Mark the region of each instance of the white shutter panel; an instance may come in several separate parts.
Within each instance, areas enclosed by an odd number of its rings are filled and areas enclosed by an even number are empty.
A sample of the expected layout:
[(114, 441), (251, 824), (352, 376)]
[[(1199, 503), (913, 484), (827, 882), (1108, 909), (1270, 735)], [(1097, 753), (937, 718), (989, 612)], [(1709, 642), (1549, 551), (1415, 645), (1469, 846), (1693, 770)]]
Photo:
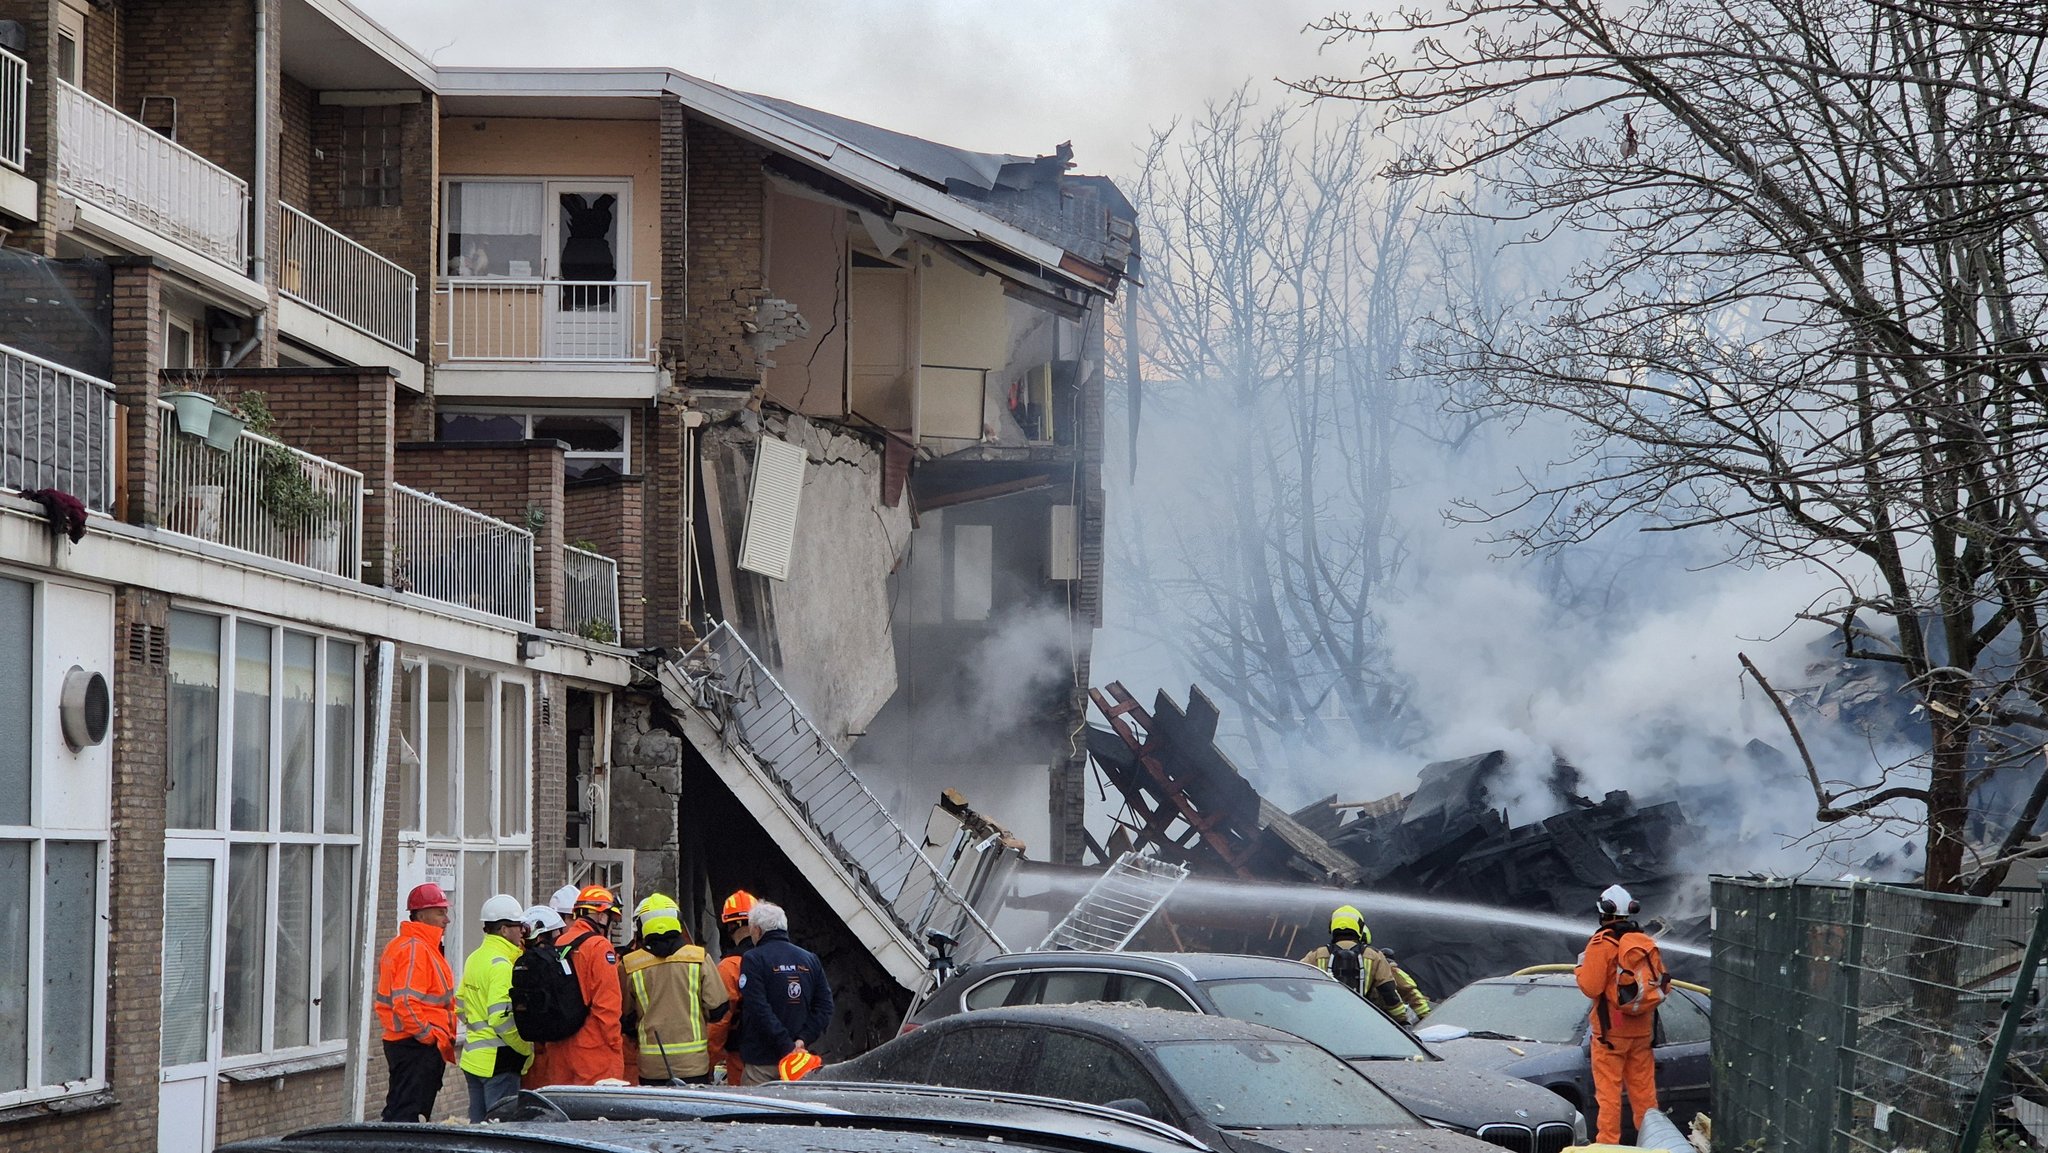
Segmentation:
[(807, 456), (803, 449), (780, 440), (765, 436), (759, 441), (738, 565), (778, 580), (788, 580)]

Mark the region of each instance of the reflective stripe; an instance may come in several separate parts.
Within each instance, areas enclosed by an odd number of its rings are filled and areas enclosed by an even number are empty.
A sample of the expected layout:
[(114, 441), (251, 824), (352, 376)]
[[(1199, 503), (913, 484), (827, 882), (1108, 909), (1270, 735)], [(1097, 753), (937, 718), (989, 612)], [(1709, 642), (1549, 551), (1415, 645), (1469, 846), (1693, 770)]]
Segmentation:
[(698, 962), (672, 962), (665, 960), (654, 964), (680, 964), (685, 968), (689, 1002), (689, 1017), (691, 1029), (697, 1039), (685, 1042), (657, 1043), (648, 1033), (647, 1016), (650, 1006), (650, 997), (645, 980), (645, 972), (656, 965), (637, 967), (630, 974), (635, 1000), (638, 1006), (640, 1019), (637, 1028), (640, 1052), (655, 1056), (682, 1056), (708, 1052), (708, 1040), (702, 1033), (703, 1024), (700, 987), (703, 965)]

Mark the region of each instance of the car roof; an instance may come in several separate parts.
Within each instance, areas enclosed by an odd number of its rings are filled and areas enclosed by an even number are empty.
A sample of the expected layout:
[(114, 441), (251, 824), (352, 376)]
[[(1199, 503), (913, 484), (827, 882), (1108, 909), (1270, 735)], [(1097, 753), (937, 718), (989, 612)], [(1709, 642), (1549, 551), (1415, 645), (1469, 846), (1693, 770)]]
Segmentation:
[(1005, 1023), (1039, 1027), (1062, 1026), (1100, 1034), (1119, 1034), (1142, 1044), (1176, 1041), (1203, 1040), (1308, 1043), (1291, 1033), (1235, 1018), (1155, 1008), (1128, 1003), (1084, 1003), (1076, 1004), (1015, 1006), (973, 1010), (942, 1019), (926, 1028), (962, 1028), (979, 1024)]
[(1171, 974), (1195, 981), (1270, 976), (1300, 976), (1321, 971), (1292, 959), (1240, 954), (1214, 953), (1107, 952), (1073, 950), (1035, 950), (1004, 954), (978, 963), (962, 973), (985, 976), (1004, 971), (1064, 967), (1088, 967), (1157, 974)]

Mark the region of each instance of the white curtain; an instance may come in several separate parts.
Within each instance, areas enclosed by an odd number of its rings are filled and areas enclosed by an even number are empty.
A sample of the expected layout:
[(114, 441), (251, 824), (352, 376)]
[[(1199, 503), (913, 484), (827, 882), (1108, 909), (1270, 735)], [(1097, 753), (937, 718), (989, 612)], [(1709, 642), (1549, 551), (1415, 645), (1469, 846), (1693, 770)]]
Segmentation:
[(461, 182), (452, 184), (447, 229), (455, 233), (500, 236), (541, 236), (543, 212), (542, 184), (536, 182)]

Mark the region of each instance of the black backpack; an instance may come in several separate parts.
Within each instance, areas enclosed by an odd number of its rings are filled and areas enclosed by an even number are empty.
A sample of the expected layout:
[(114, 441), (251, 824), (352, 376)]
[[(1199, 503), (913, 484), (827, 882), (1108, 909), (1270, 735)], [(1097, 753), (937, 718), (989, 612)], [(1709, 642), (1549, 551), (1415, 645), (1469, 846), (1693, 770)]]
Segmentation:
[(570, 1038), (582, 1027), (588, 1012), (571, 960), (574, 950), (598, 935), (588, 933), (566, 947), (529, 948), (515, 961), (510, 988), (511, 1009), (521, 1037), (528, 1041), (552, 1042)]
[(1363, 996), (1365, 991), (1363, 958), (1360, 949), (1346, 949), (1332, 945), (1329, 950), (1328, 970), (1331, 976), (1355, 993)]

